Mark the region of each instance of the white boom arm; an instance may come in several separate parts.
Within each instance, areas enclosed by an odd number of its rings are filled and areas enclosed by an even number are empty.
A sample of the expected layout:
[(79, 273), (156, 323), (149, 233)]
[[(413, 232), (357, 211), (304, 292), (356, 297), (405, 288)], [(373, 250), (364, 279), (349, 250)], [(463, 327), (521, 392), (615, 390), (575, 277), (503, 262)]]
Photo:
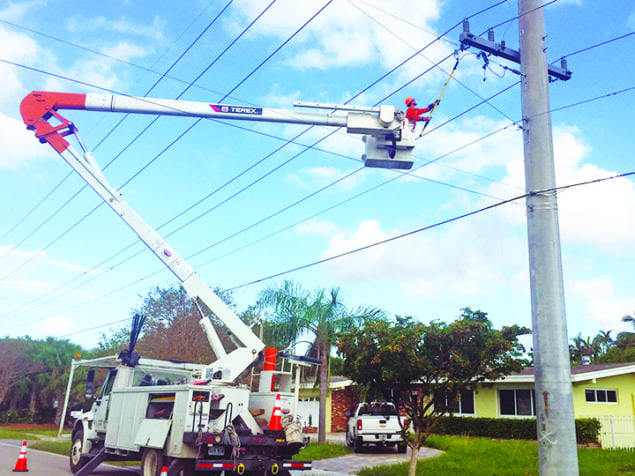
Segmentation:
[[(109, 184), (91, 153), (87, 151), (77, 136), (84, 155), (78, 153), (64, 137), (77, 133), (75, 126), (56, 111), (60, 109), (76, 109), (132, 113), (188, 116), (346, 127), (348, 133), (365, 134), (367, 144), (366, 165), (408, 169), (412, 164), (411, 158), (414, 139), (409, 127), (405, 127), (400, 112), (395, 113), (394, 107), (367, 108), (341, 107), (349, 112), (345, 115), (296, 113), (292, 111), (185, 101), (153, 99), (111, 95), (44, 92), (31, 92), (21, 103), (20, 110), (25, 123), (42, 143), (48, 142), (62, 157), (102, 198), (128, 225), (181, 282), (185, 290), (197, 305), (202, 301), (243, 345), (228, 354), (210, 321), (202, 313), (200, 322), (218, 359), (208, 366), (207, 375), (223, 381), (234, 381), (260, 357), (264, 344), (249, 328), (209, 287), (163, 238), (134, 211), (117, 190)], [(53, 116), (61, 123), (55, 126), (48, 122)], [(338, 108), (333, 105), (312, 105), (311, 107)], [(369, 143), (376, 149), (368, 150)]]

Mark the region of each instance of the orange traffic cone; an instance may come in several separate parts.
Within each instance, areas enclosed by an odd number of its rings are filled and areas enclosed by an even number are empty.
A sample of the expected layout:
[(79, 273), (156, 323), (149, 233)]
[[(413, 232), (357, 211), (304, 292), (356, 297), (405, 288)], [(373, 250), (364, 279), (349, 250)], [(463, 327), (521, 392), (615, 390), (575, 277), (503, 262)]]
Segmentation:
[(26, 457), (27, 449), (27, 443), (25, 440), (24, 442), (14, 469), (13, 468), (13, 472), (27, 472), (29, 471), (27, 467), (27, 455)]
[(163, 466), (161, 471), (160, 476), (168, 476), (167, 467), (168, 466)]
[(281, 403), (280, 394), (277, 394), (274, 406), (268, 428), (270, 430), (282, 430), (281, 421), (282, 414), (281, 409)]

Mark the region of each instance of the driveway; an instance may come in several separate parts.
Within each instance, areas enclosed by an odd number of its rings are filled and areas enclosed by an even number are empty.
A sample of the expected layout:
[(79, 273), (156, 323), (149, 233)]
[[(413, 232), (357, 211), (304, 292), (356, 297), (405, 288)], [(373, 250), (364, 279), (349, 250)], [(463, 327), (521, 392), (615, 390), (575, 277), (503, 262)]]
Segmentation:
[[(317, 476), (341, 476), (355, 474), (363, 468), (381, 465), (405, 463), (409, 462), (412, 449), (408, 448), (406, 454), (398, 454), (395, 448), (380, 448), (368, 447), (363, 454), (351, 454), (339, 457), (329, 459), (313, 461), (313, 471), (309, 474)], [(419, 459), (435, 457), (444, 453), (442, 451), (430, 448), (421, 448), (419, 451)], [(338, 444), (345, 445), (345, 433), (331, 433), (327, 435), (327, 442)], [(317, 438), (311, 434), (312, 440)]]

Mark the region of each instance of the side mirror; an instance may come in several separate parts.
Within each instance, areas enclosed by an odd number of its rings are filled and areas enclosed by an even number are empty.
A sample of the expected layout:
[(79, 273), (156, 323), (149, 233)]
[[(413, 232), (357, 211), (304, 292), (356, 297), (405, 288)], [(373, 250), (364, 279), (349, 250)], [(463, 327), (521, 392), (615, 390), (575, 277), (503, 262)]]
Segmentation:
[(352, 412), (349, 411), (345, 412), (345, 416), (349, 418), (350, 418), (352, 414), (350, 413)]
[(89, 369), (89, 370), (87, 374), (86, 384), (86, 388), (84, 396), (88, 400), (92, 398), (94, 393), (94, 381), (95, 373), (94, 369)]

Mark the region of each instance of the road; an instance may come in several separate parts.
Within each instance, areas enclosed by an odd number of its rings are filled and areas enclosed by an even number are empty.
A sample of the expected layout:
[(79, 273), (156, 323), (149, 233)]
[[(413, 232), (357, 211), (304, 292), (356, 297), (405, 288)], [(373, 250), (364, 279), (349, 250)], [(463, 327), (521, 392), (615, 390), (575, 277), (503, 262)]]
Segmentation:
[[(68, 456), (54, 454), (31, 449), (28, 447), (31, 442), (27, 441), (27, 466), (29, 473), (38, 476), (42, 475), (51, 476), (70, 476)], [(0, 440), (0, 476), (14, 476), (20, 473), (13, 473), (14, 469), (23, 444), (23, 440)], [(90, 475), (123, 476), (139, 475), (139, 467), (122, 468), (116, 467), (103, 463)], [(339, 473), (328, 471), (317, 471), (309, 473), (313, 476), (338, 476), (345, 473)], [(298, 472), (294, 471), (292, 476), (308, 476), (306, 472)]]
[[(68, 456), (64, 456), (31, 449), (28, 448), (29, 443), (27, 440), (27, 466), (29, 473), (34, 475), (59, 476), (68, 476), (70, 474)], [(23, 442), (14, 440), (0, 440), (0, 476), (17, 475), (12, 471), (15, 467)], [(139, 475), (138, 468), (119, 468), (102, 463), (92, 475), (124, 476)]]
[[(314, 470), (308, 472), (302, 471), (292, 471), (292, 476), (350, 476), (364, 467), (382, 464), (390, 464), (403, 463), (409, 460), (409, 449), (407, 454), (398, 454), (394, 451), (368, 452), (364, 454), (352, 454), (327, 460), (313, 461)], [(64, 456), (35, 450), (28, 448), (31, 442), (27, 441), (27, 465), (29, 472), (34, 475), (59, 476), (66, 476), (70, 475), (68, 456)], [(22, 446), (23, 440), (0, 440), (0, 476), (15, 476), (14, 470)], [(139, 467), (121, 468), (102, 463), (91, 475), (124, 476), (139, 475)], [(418, 458), (426, 458), (438, 456), (442, 451), (425, 448), (421, 448)]]

